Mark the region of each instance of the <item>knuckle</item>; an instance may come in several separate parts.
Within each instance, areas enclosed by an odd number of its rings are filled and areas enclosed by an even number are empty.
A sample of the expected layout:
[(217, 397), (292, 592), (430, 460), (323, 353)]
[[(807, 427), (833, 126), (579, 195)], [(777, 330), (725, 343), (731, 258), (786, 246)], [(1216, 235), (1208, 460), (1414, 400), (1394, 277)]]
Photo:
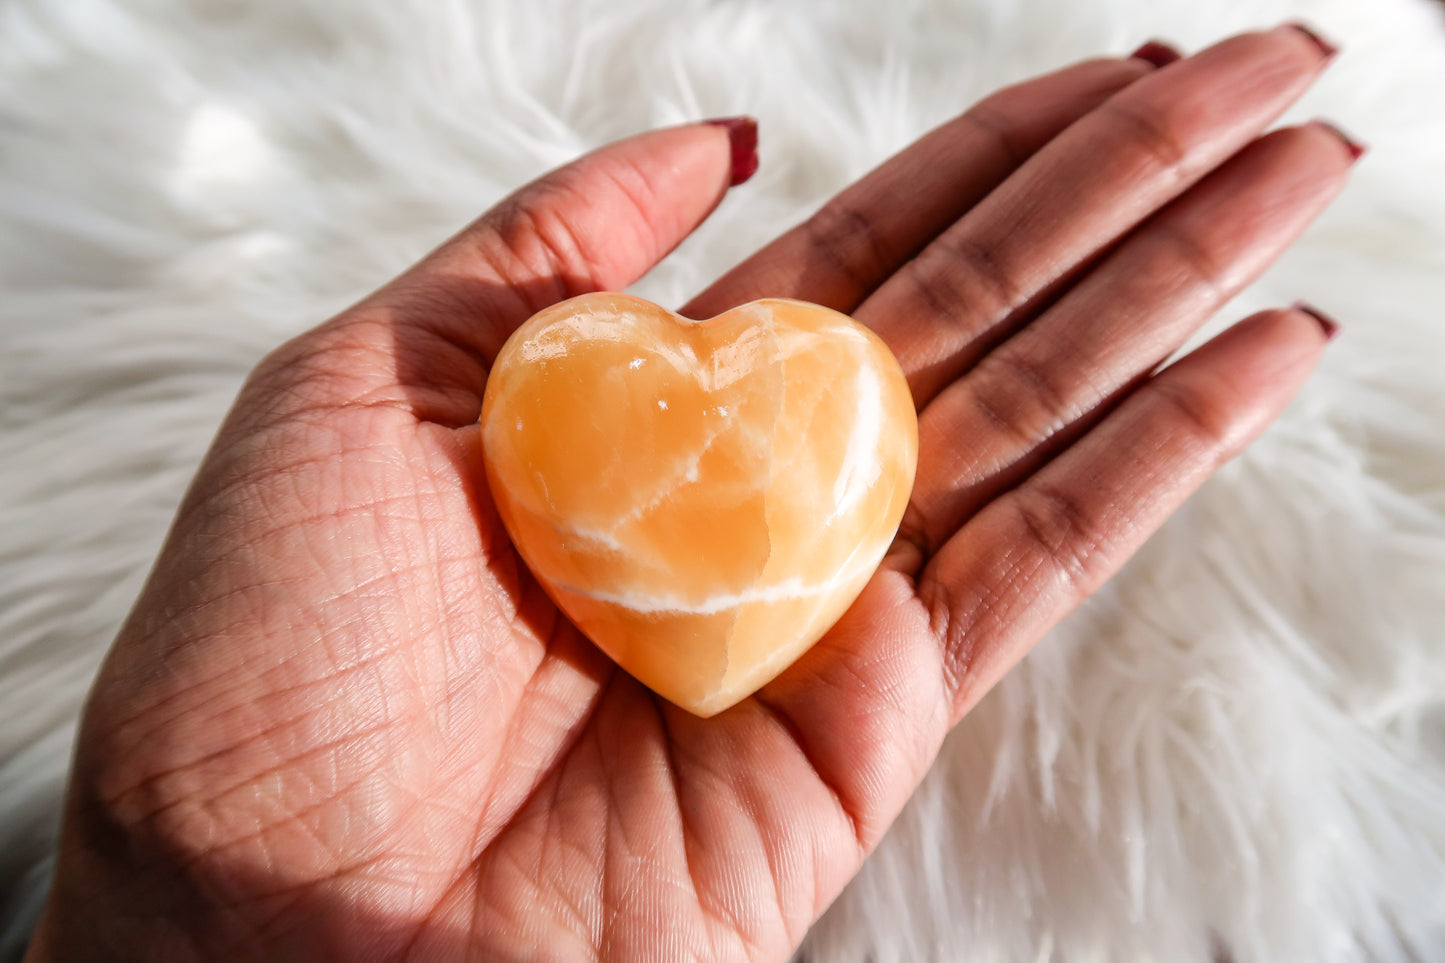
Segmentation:
[(906, 561), (906, 569), (913, 576), (920, 572), (937, 549), (930, 533), (935, 528), (916, 504), (910, 503), (907, 507), (894, 538), (892, 551)]
[(1207, 247), (1193, 232), (1166, 217), (1158, 220), (1152, 227), (1157, 242), (1161, 243), (1169, 258), (1182, 268), (1192, 285), (1205, 287), (1215, 305), (1227, 299), (1228, 273), (1226, 265), (1216, 253)]
[(370, 375), (388, 367), (387, 346), (393, 335), (386, 319), (360, 310), (340, 315), (273, 348), (260, 360), (245, 379), (226, 424), (255, 431), (284, 422), (302, 420), (313, 415), (324, 415), (355, 400), (354, 396), (375, 381)]
[(946, 233), (937, 243), (938, 259), (920, 259), (919, 263), (928, 267), (918, 281), (924, 288), (937, 287), (940, 296), (956, 310), (959, 303), (991, 303), (993, 313), (1007, 315), (1022, 307), (1028, 300), (1011, 264), (998, 248), (961, 231)]
[(1120, 130), (1124, 142), (1143, 155), (1159, 172), (1169, 176), (1176, 181), (1184, 180), (1188, 148), (1179, 137), (1174, 122), (1166, 112), (1157, 107), (1117, 98), (1104, 102), (1099, 109), (1107, 120)]
[(1185, 432), (1206, 448), (1225, 453), (1231, 452), (1236, 447), (1228, 421), (1215, 405), (1210, 404), (1201, 390), (1186, 383), (1162, 377), (1153, 386), (1156, 398), (1163, 405), (1169, 433), (1173, 435)]
[[(489, 272), (524, 295), (535, 310), (566, 297), (596, 289), (595, 272), (583, 237), (565, 213), (577, 188), (560, 172), (504, 199), (485, 215), (476, 230), (468, 231), (464, 246)], [(534, 290), (544, 278), (543, 290)]]
[(893, 261), (889, 248), (875, 220), (854, 204), (844, 200), (835, 200), (827, 203), (805, 222), (804, 231), (810, 250), (839, 275), (860, 295), (872, 289), (891, 269)]
[(292, 338), (269, 351), (253, 368), (243, 383), (227, 420), (227, 425), (254, 431), (297, 417), (317, 407), (322, 383), (329, 370), (327, 359), (342, 350), (329, 345), (325, 327)]
[[(489, 262), (505, 252), (514, 251), (529, 234), (532, 226), (532, 220), (525, 198), (529, 192), (517, 191), (504, 198), (484, 214), (474, 230), (469, 230), (462, 235), (472, 243), (465, 245)], [(551, 191), (544, 183), (534, 187), (530, 193)]]
[(1012, 575), (1004, 572), (1001, 578), (992, 577), (967, 588), (951, 587), (938, 578), (925, 578), (919, 583), (918, 596), (926, 614), (930, 631), (938, 647), (942, 686), (950, 704), (952, 717), (957, 718), (971, 698), (982, 654), (988, 650), (991, 639), (998, 639), (1000, 628), (1008, 623), (1005, 598)]
[(590, 275), (591, 264), (585, 253), (585, 245), (568, 217), (559, 212), (561, 205), (535, 203), (518, 205), (515, 212), (513, 236), (506, 249), (524, 270), (523, 278), (550, 277), (560, 279), (569, 293), (578, 293), (595, 285)]
[(971, 381), (975, 405), (990, 422), (1007, 428), (1009, 433), (1020, 437), (1032, 447), (1059, 432), (1079, 416), (1073, 390), (1059, 381), (1059, 373), (1066, 367), (1021, 351), (1010, 351), (1007, 346), (987, 356)]
[(631, 252), (649, 252), (659, 258), (671, 244), (667, 239), (685, 234), (684, 214), (665, 200), (656, 175), (641, 160), (627, 156), (591, 157), (554, 171), (503, 199), (461, 237), (462, 248), (501, 280), (519, 288), (534, 287), (540, 289), (528, 298), (540, 306), (576, 294), (625, 286), (634, 280)]
[(1057, 486), (1036, 481), (1017, 491), (1012, 503), (1024, 542), (1074, 589), (1079, 598), (1093, 591), (1102, 541), (1097, 524), (1078, 499)]
[(964, 122), (989, 142), (1004, 159), (1010, 168), (1019, 168), (1031, 155), (1017, 142), (1015, 130), (1006, 119), (997, 98), (998, 94), (977, 103), (963, 115)]
[(924, 256), (910, 262), (900, 274), (907, 286), (907, 298), (916, 304), (917, 313), (930, 325), (945, 325), (960, 314), (969, 301), (967, 292), (959, 281), (957, 275), (938, 263), (936, 257)]
[(1025, 444), (1029, 444), (1034, 435), (1026, 426), (1015, 399), (1002, 392), (978, 390), (969, 381), (968, 398), (980, 424), (990, 429), (995, 436)]
[[(659, 191), (656, 179), (635, 158), (619, 157), (597, 166), (596, 174), (599, 182), (608, 188), (621, 215), (611, 220), (607, 245), (586, 245), (584, 253), (609, 279), (622, 276), (622, 269), (611, 263), (609, 252), (617, 250), (624, 237), (634, 249), (662, 254), (669, 245), (664, 243), (663, 238), (670, 235), (681, 236), (688, 232), (683, 224), (665, 226), (659, 219), (671, 216), (680, 217), (674, 204), (668, 203)], [(582, 210), (595, 203), (597, 184), (587, 185), (579, 175), (572, 187), (572, 208)], [(624, 284), (634, 279), (627, 277)]]
[(968, 674), (968, 668), (972, 661), (971, 646), (974, 610), (966, 609), (942, 581), (936, 578), (927, 578), (920, 581), (917, 594), (926, 614), (931, 635), (938, 642), (943, 680), (945, 691), (951, 694), (959, 692)]
[[(626, 205), (630, 213), (635, 214), (641, 223), (649, 222), (652, 211), (663, 209), (654, 180), (637, 159), (627, 156), (609, 158), (607, 163), (598, 165), (597, 170), (601, 177), (616, 190), (618, 196)], [(585, 192), (579, 185), (579, 194)]]

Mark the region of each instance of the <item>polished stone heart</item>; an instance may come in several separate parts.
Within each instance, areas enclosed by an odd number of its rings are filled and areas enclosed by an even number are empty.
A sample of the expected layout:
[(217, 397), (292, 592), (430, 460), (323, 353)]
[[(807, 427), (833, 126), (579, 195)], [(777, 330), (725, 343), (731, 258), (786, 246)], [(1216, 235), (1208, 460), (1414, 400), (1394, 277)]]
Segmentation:
[(749, 695), (785, 669), (827, 631), (861, 592), (895, 535), (914, 481), (918, 426), (911, 394), (896, 360), (875, 335), (845, 315), (813, 304), (783, 299), (757, 300), (705, 321), (691, 321), (634, 296), (601, 292), (570, 299), (535, 314), (508, 339), (489, 375), (481, 416), (487, 477), (503, 522), (527, 565), (558, 606), (609, 656), (652, 690), (701, 717), (717, 713)]

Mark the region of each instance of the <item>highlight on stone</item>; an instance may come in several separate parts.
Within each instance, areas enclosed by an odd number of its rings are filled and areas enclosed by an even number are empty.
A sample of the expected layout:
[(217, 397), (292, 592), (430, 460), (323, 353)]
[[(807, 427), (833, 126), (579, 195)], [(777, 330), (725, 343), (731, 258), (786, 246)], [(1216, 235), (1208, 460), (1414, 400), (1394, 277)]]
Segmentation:
[(917, 455), (917, 419), (909, 389), (897, 361), (878, 337), (843, 313), (785, 298), (753, 301), (705, 321), (692, 321), (630, 294), (596, 293), (569, 299), (533, 315), (504, 345), (489, 375), (481, 416), (486, 474), (502, 520), (525, 562), (557, 605), (603, 651), (653, 691), (701, 717), (715, 714), (745, 698), (784, 670), (831, 628), (869, 581), (897, 531), (913, 484)]

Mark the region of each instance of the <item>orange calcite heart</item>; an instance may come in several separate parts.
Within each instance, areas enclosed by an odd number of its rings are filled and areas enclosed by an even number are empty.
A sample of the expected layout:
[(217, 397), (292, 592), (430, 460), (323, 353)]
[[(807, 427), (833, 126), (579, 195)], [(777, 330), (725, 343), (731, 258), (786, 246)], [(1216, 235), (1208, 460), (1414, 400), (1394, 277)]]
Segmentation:
[(502, 519), (528, 566), (560, 608), (617, 663), (660, 695), (702, 717), (714, 714), (743, 699), (782, 671), (823, 635), (863, 590), (896, 533), (914, 480), (918, 425), (908, 386), (896, 360), (879, 338), (844, 314), (802, 301), (758, 300), (705, 321), (692, 321), (632, 295), (599, 292), (564, 301), (533, 316), (506, 342), (489, 376), (481, 417), (487, 476)]

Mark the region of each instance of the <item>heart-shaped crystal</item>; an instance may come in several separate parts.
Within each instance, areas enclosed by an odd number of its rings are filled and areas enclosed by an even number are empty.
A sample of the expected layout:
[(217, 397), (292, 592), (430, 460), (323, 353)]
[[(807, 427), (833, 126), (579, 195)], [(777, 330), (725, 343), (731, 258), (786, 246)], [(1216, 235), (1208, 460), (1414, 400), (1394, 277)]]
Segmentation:
[(818, 640), (857, 598), (893, 539), (914, 482), (918, 421), (900, 366), (879, 338), (844, 314), (802, 301), (770, 299), (751, 302), (705, 321), (692, 321), (634, 296), (599, 292), (563, 301), (531, 317), (504, 345), (489, 375), (481, 416), (487, 477), (501, 517), (523, 559), (554, 601), (593, 642), (650, 689), (702, 717), (724, 710), (771, 680)]

